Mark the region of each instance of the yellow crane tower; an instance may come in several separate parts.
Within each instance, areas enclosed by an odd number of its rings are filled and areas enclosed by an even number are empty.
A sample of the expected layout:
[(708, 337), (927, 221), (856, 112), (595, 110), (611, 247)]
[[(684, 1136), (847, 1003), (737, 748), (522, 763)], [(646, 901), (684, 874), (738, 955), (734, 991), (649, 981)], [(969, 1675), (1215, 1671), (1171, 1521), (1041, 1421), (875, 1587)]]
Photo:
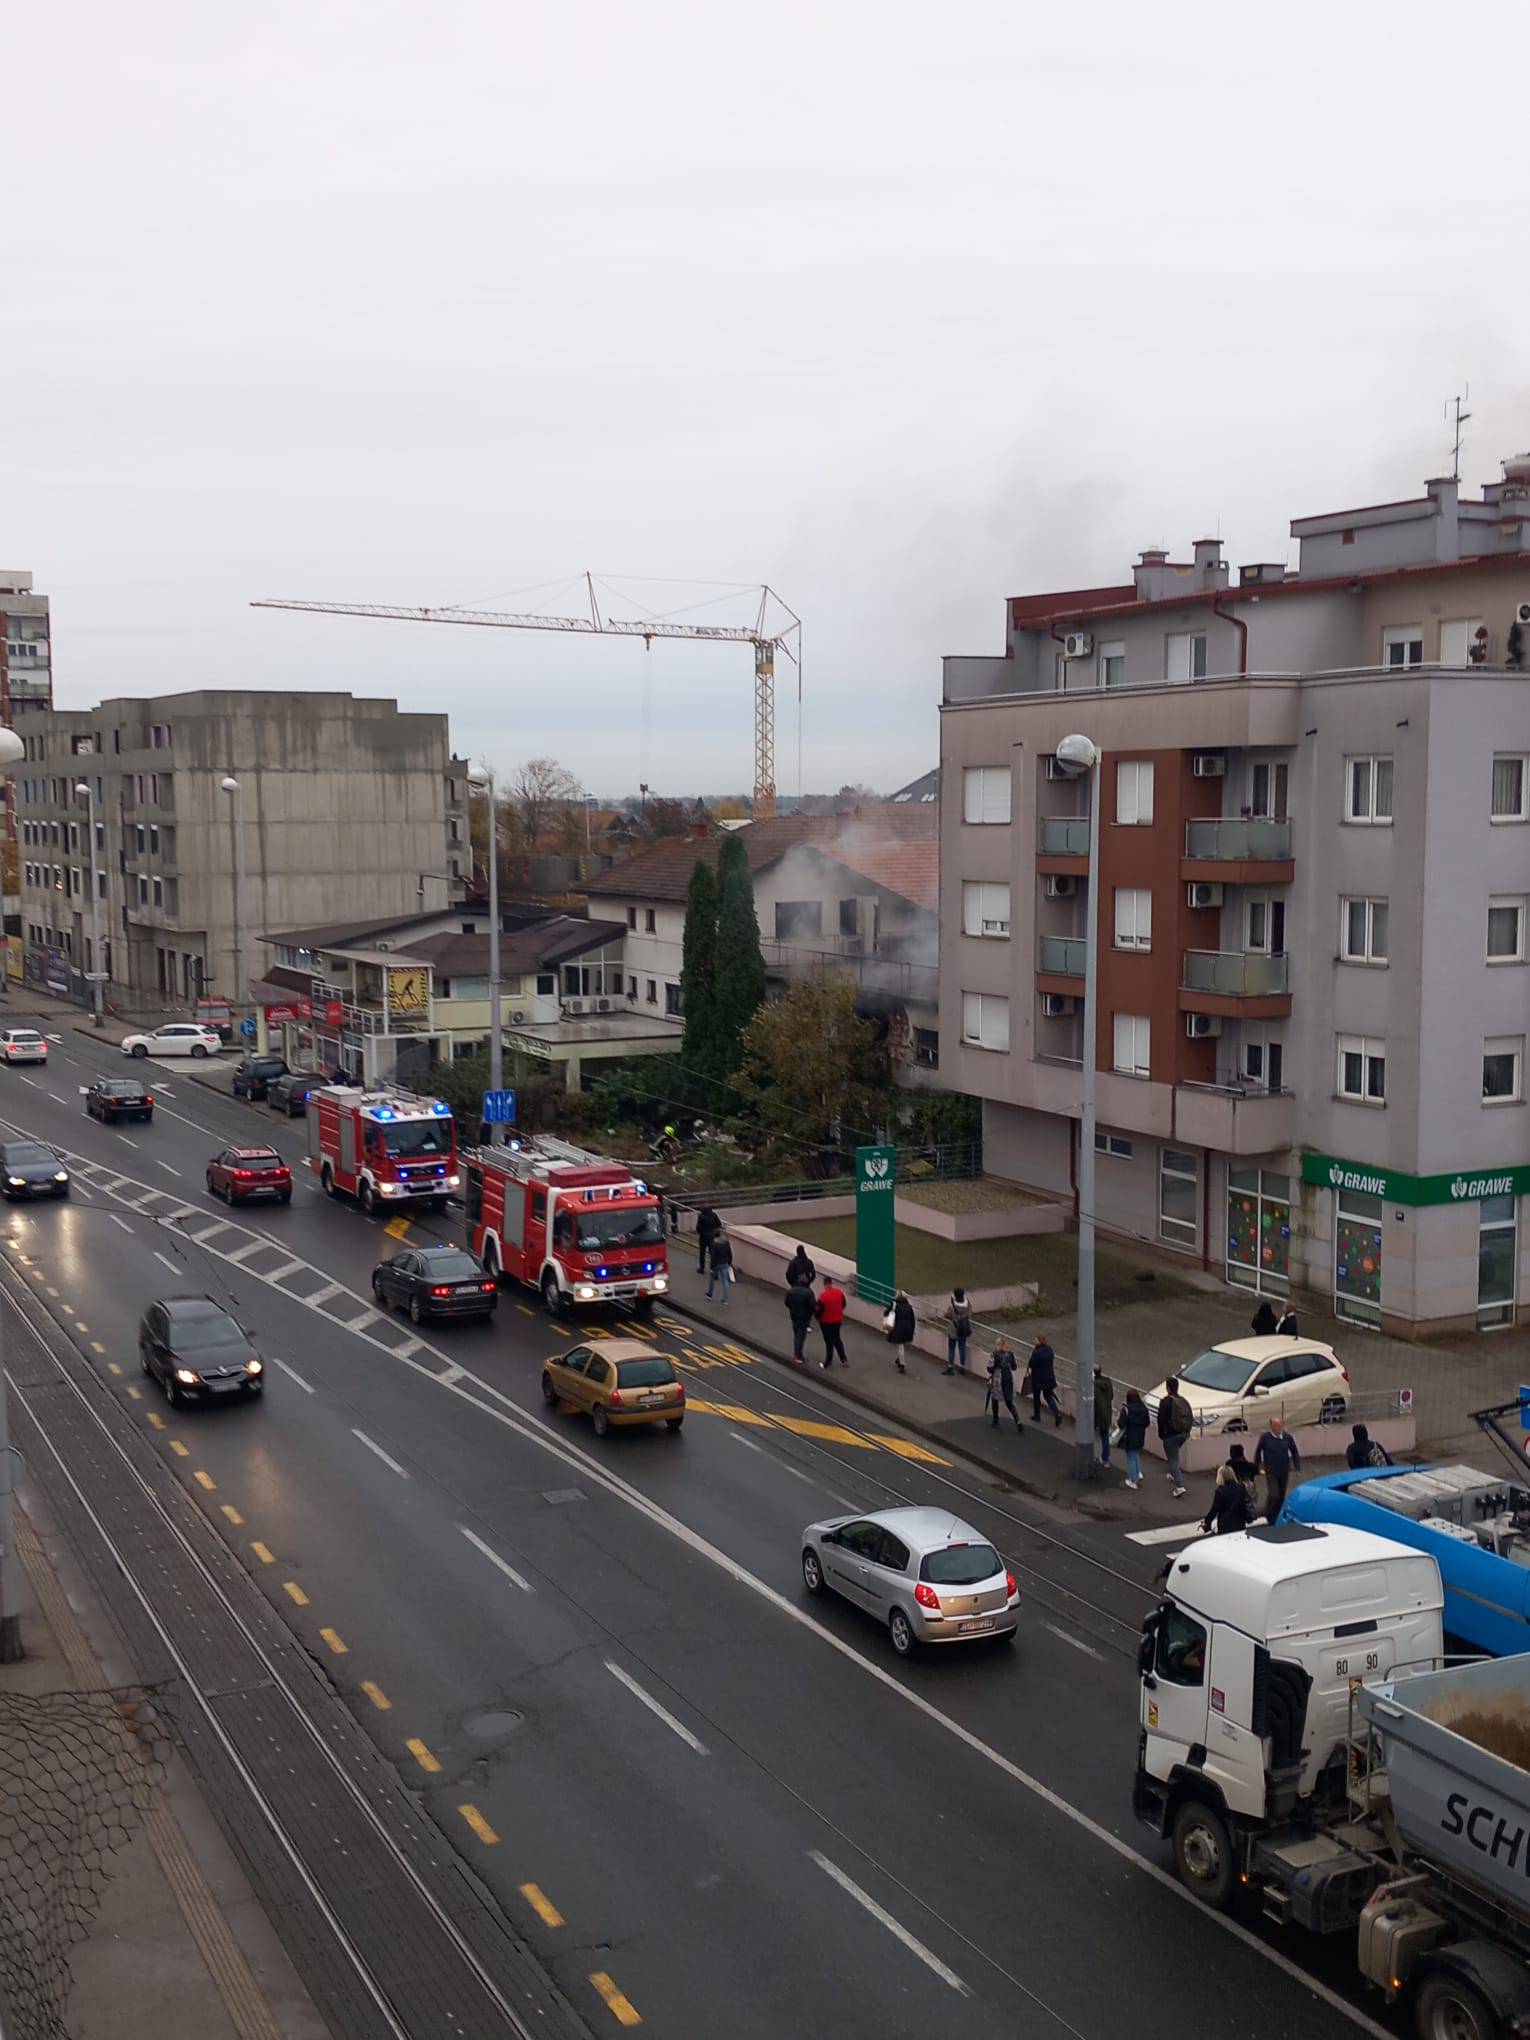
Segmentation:
[[(269, 598), (252, 602), (253, 607), (321, 614), (500, 628), (641, 637), (648, 645), (656, 638), (709, 642), (746, 642), (754, 646), (755, 702), (755, 752), (754, 815), (759, 820), (776, 814), (775, 745), (775, 654), (779, 648), (797, 668), (799, 702), (801, 686), (801, 621), (766, 583), (747, 591), (758, 602), (754, 625), (740, 627), (683, 623), (664, 618), (616, 619), (603, 613), (596, 593), (596, 577), (588, 572), (583, 576), (588, 599), (587, 615), (543, 615), (457, 607), (433, 607)], [(766, 630), (776, 613), (789, 619), (776, 629)]]

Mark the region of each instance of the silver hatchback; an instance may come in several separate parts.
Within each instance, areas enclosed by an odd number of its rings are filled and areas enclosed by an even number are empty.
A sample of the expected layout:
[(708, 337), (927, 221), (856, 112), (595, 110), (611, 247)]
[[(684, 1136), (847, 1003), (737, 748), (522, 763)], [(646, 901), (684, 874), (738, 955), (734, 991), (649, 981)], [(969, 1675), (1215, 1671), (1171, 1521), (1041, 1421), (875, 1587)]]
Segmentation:
[(1019, 1590), (999, 1553), (978, 1531), (943, 1509), (903, 1506), (863, 1516), (838, 1517), (809, 1525), (803, 1533), (802, 1574), (807, 1592), (816, 1595), (830, 1589), (865, 1610), (887, 1627), (895, 1653), (906, 1658), (922, 1644), (1014, 1638), (1019, 1623)]

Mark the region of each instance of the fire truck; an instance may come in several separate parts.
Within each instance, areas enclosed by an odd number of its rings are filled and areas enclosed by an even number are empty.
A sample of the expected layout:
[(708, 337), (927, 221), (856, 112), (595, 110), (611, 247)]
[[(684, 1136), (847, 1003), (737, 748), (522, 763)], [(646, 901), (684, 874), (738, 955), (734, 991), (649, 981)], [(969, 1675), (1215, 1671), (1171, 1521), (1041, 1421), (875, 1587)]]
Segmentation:
[(469, 1244), (491, 1274), (508, 1276), (539, 1290), (550, 1313), (605, 1302), (624, 1303), (645, 1314), (669, 1286), (662, 1200), (624, 1164), (549, 1137), (534, 1137), (511, 1146), (482, 1148), (464, 1158), (465, 1198)]
[(352, 1194), (366, 1212), (421, 1201), (440, 1211), (460, 1183), (454, 1124), (449, 1106), (443, 1101), (384, 1091), (333, 1085), (312, 1090), (307, 1107), (308, 1161), (327, 1195)]

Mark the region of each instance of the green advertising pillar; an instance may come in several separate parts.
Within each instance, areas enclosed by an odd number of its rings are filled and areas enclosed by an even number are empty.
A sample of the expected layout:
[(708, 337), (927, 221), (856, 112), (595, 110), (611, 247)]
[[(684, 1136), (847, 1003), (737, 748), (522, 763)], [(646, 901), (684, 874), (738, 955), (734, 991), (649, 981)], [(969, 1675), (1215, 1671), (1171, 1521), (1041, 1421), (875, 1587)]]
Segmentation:
[(892, 1300), (896, 1287), (895, 1254), (895, 1197), (896, 1149), (889, 1145), (859, 1147), (856, 1152), (856, 1266), (858, 1294), (871, 1302), (886, 1304)]

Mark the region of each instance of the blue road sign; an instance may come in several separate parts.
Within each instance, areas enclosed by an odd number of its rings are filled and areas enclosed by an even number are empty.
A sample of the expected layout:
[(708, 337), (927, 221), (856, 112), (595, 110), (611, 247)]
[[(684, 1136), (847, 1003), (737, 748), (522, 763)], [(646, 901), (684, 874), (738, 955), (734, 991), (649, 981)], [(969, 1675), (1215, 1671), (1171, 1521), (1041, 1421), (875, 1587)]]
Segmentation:
[(256, 1038), (257, 1032), (257, 1025), (254, 1019), (248, 1017), (241, 1020), (239, 1030), (243, 1038), (252, 1040)]
[(516, 1094), (513, 1089), (486, 1091), (483, 1095), (483, 1117), (486, 1124), (497, 1125), (514, 1124), (516, 1117)]

